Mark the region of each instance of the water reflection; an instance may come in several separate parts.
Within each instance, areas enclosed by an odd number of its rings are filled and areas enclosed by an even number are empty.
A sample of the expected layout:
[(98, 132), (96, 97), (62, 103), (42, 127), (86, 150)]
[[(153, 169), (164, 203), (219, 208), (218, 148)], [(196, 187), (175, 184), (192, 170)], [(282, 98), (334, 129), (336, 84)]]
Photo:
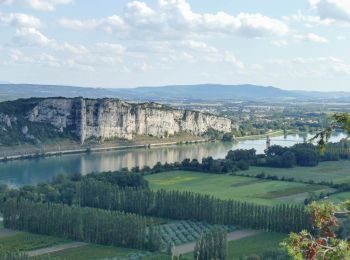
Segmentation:
[[(163, 163), (167, 162), (169, 163), (177, 161), (181, 161), (186, 158), (197, 159), (201, 160), (203, 157), (212, 156), (215, 158), (224, 158), (227, 153), (230, 149), (248, 149), (255, 148), (258, 153), (262, 153), (266, 147), (266, 139), (262, 138), (257, 140), (251, 140), (241, 141), (235, 144), (229, 143), (207, 143), (160, 147), (148, 149), (134, 149), (87, 154), (65, 155), (61, 156), (28, 160), (12, 161), (4, 163), (0, 163), (0, 182), (8, 184), (10, 186), (22, 186), (28, 184), (34, 184), (47, 181), (57, 174), (70, 174), (77, 173), (86, 174), (92, 172), (114, 171), (126, 167), (131, 168), (135, 166), (143, 167), (144, 165), (152, 166), (159, 161)], [(291, 146), (298, 142), (303, 142), (303, 136), (295, 135), (289, 135), (287, 136), (271, 137), (271, 145), (276, 144), (286, 146)], [(346, 136), (341, 134), (333, 136), (331, 141), (338, 141)]]

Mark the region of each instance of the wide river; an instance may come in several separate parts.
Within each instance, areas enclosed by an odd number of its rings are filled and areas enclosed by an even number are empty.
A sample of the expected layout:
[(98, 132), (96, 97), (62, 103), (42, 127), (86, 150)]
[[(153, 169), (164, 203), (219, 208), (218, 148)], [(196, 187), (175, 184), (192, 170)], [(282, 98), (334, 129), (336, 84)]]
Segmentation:
[[(95, 172), (115, 171), (125, 167), (131, 168), (135, 166), (153, 166), (159, 161), (163, 163), (181, 161), (186, 158), (197, 159), (201, 159), (204, 157), (211, 156), (215, 158), (224, 158), (228, 151), (234, 149), (249, 149), (253, 148), (257, 150), (257, 153), (262, 153), (266, 147), (266, 138), (259, 138), (261, 139), (240, 141), (235, 143), (223, 143), (219, 142), (158, 147), (149, 149), (134, 149), (85, 154), (64, 155), (52, 157), (11, 161), (0, 163), (0, 183), (4, 183), (12, 187), (16, 187), (31, 184), (36, 184), (40, 182), (44, 182), (52, 179), (52, 177), (58, 174), (69, 174), (78, 173), (85, 174)], [(271, 145), (275, 144), (285, 146), (291, 146), (299, 142), (304, 142), (304, 137), (297, 135), (290, 135), (286, 136), (271, 137)], [(330, 141), (336, 142), (345, 137), (343, 134), (333, 135)]]

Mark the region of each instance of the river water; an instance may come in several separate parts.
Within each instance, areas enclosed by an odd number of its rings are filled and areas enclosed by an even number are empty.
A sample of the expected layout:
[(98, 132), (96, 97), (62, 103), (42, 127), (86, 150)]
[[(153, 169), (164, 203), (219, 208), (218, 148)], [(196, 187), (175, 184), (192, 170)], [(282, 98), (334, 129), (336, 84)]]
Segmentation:
[[(85, 154), (64, 155), (52, 157), (11, 161), (0, 163), (0, 183), (4, 183), (12, 187), (15, 187), (49, 181), (57, 174), (69, 174), (78, 173), (85, 174), (95, 172), (115, 171), (125, 167), (131, 168), (135, 166), (153, 166), (159, 161), (163, 163), (167, 162), (170, 163), (182, 160), (186, 158), (197, 159), (201, 160), (204, 157), (211, 156), (215, 158), (224, 158), (228, 151), (234, 149), (249, 149), (253, 148), (257, 150), (257, 153), (262, 153), (266, 148), (266, 138), (260, 138), (255, 140), (247, 140), (234, 143), (223, 143), (219, 142), (169, 146), (163, 147), (157, 147), (149, 149), (134, 149)], [(306, 138), (299, 135), (289, 135), (285, 136), (271, 137), (271, 145), (291, 146), (299, 142), (303, 142)], [(346, 136), (342, 134), (337, 134), (332, 137), (330, 141), (337, 142)]]

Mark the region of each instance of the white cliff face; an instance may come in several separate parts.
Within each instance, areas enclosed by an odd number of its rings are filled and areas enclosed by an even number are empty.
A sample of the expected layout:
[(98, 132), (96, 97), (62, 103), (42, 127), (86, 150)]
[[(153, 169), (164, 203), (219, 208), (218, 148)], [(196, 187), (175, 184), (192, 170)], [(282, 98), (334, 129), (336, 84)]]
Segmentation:
[(89, 99), (77, 98), (73, 99), (57, 98), (50, 98), (40, 101), (28, 114), (28, 119), (33, 122), (45, 123), (49, 123), (62, 130), (67, 129), (79, 137), (82, 143), (87, 139), (92, 138), (100, 138), (104, 139), (113, 138), (119, 138), (132, 139), (134, 135), (148, 135), (162, 137), (166, 134), (174, 134), (178, 132), (188, 132), (194, 135), (201, 135), (211, 128), (223, 132), (231, 132), (235, 127), (230, 119), (225, 118), (193, 111), (179, 110), (174, 109), (154, 103), (138, 104), (132, 104), (114, 99)]

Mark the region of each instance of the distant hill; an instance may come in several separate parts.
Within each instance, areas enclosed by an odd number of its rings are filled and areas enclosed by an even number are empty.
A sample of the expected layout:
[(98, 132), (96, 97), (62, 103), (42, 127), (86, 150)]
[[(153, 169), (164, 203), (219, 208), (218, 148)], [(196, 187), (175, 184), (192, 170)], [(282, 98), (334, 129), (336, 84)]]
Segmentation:
[(331, 100), (350, 100), (350, 92), (319, 92), (297, 91), (291, 91), (269, 86), (263, 86), (244, 84), (246, 85), (227, 85), (213, 84), (191, 85), (177, 85), (158, 87), (117, 88), (90, 88), (66, 86), (46, 85), (20, 84), (0, 84), (0, 100), (6, 100), (19, 98), (38, 97), (52, 97), (56, 96), (71, 97), (75, 97), (80, 96), (88, 98), (98, 98), (109, 97), (140, 101), (178, 100), (282, 100), (286, 99), (305, 100), (324, 99)]

